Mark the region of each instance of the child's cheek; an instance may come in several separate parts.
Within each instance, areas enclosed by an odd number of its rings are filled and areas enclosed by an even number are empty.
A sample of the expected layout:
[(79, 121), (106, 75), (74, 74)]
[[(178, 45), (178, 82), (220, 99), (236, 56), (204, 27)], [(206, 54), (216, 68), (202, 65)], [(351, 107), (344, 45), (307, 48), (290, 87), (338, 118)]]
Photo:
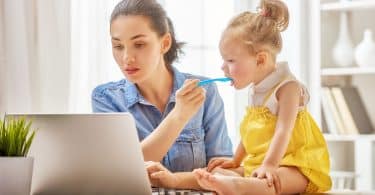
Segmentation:
[(229, 72), (232, 77), (236, 78), (239, 74), (239, 70), (240, 69), (236, 68), (236, 66), (233, 66), (229, 67)]

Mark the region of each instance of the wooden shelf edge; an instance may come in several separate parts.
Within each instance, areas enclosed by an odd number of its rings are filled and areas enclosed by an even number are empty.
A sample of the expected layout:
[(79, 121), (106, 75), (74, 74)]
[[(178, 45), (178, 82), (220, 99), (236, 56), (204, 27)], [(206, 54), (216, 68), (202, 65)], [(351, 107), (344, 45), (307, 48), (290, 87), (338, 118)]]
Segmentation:
[(322, 68), (321, 71), (321, 75), (324, 76), (329, 76), (350, 75), (369, 74), (375, 74), (375, 67), (350, 67), (344, 68), (339, 67), (335, 68)]
[(328, 134), (324, 134), (324, 139), (325, 137), (326, 141), (351, 141), (362, 140), (367, 139), (365, 140), (375, 141), (375, 134), (367, 134), (349, 135), (340, 135)]
[(320, 6), (321, 11), (352, 11), (357, 10), (374, 9), (375, 7), (375, 1), (371, 0), (359, 0), (355, 1), (341, 2), (337, 2), (325, 3)]

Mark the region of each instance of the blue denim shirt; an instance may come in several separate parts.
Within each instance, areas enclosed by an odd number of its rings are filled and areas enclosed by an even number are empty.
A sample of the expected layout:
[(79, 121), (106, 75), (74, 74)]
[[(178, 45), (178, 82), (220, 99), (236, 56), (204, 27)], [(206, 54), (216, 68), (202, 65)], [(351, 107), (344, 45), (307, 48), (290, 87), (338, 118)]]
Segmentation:
[[(208, 161), (213, 157), (222, 156), (232, 156), (232, 145), (228, 135), (224, 112), (223, 102), (219, 94), (215, 84), (205, 85), (206, 93), (206, 99), (204, 104), (184, 128), (164, 158), (161, 163), (172, 172), (187, 171), (191, 171), (196, 168), (201, 168), (206, 166)], [(92, 107), (94, 112), (129, 112), (134, 116), (140, 141), (149, 135), (162, 121), (174, 107), (176, 90), (180, 88), (183, 84), (185, 79), (190, 78), (204, 79), (206, 78), (179, 72), (177, 69), (173, 68), (174, 76), (173, 90), (163, 114), (153, 105), (146, 100), (139, 92), (136, 85), (124, 79), (117, 82), (112, 82), (101, 85), (94, 89), (92, 95)]]

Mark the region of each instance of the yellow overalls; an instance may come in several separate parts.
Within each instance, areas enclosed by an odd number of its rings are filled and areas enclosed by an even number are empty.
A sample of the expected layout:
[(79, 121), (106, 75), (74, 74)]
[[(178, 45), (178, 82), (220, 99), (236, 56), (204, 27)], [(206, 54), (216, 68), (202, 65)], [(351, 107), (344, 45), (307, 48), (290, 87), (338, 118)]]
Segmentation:
[[(330, 175), (329, 177), (330, 165), (329, 156), (326, 142), (319, 128), (310, 114), (305, 108), (298, 113), (292, 135), (286, 152), (280, 163), (280, 166), (292, 166), (296, 167), (309, 179), (309, 183), (306, 189), (306, 192), (323, 192), (329, 190), (332, 186)], [(248, 155), (243, 162), (245, 173), (245, 177), (251, 175), (252, 171), (259, 167), (262, 163), (269, 147), (275, 130), (277, 120), (277, 116), (272, 113), (265, 105), (265, 104), (270, 96), (279, 84), (271, 90), (264, 100), (261, 106), (254, 107), (250, 106), (247, 108), (247, 112), (241, 123), (240, 130), (241, 139), (244, 147)]]

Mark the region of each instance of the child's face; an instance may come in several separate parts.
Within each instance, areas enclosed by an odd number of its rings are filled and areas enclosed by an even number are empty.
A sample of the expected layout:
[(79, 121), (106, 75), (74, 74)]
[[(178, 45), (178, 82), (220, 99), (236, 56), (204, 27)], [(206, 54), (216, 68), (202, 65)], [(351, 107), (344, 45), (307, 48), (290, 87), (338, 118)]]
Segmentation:
[(133, 83), (138, 83), (148, 78), (148, 76), (154, 73), (164, 65), (163, 56), (164, 52), (162, 50), (163, 37), (159, 38), (156, 32), (152, 30), (148, 18), (141, 16), (128, 16), (120, 16), (111, 22), (110, 32), (112, 39), (112, 50), (115, 61), (116, 61), (125, 77)]
[(222, 56), (223, 60), (223, 64), (221, 68), (224, 72), (225, 76), (229, 77), (233, 79), (233, 86), (237, 89), (241, 89), (247, 86), (252, 82), (256, 82), (257, 78), (258, 68), (255, 55), (253, 55), (249, 52), (249, 48), (247, 48), (243, 41), (236, 37), (239, 36), (233, 36), (233, 33), (229, 32), (224, 33), (220, 42), (220, 52)]

